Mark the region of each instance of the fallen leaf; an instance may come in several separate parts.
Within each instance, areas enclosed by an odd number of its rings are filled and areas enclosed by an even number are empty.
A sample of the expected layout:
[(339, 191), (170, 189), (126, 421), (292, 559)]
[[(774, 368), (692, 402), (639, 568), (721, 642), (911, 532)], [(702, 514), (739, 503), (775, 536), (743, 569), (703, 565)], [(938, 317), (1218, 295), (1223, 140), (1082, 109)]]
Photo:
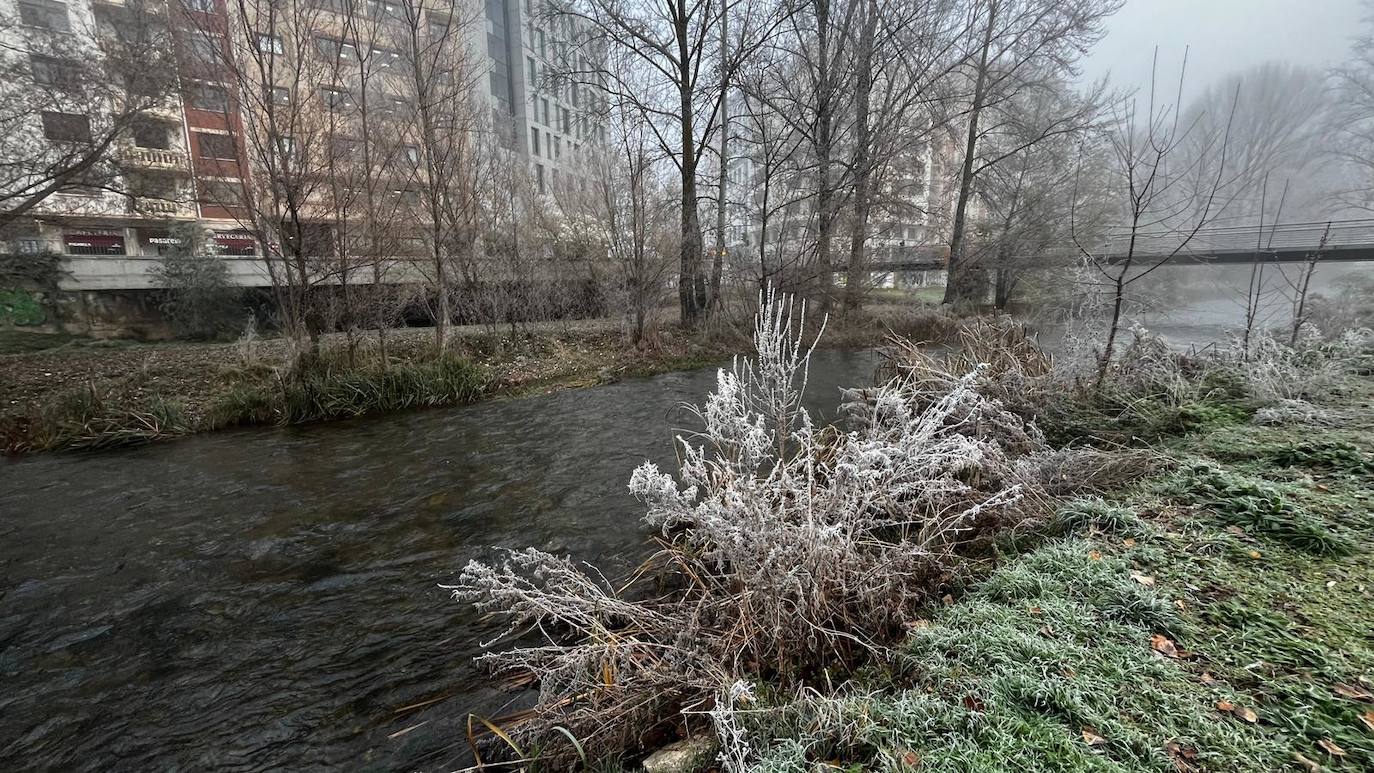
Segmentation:
[(1234, 710), (1235, 706), (1233, 703), (1224, 700), (1216, 702), (1216, 708), (1221, 711), (1226, 712), (1230, 712)]
[(1122, 540), (1122, 545), (1126, 547), (1134, 547), (1136, 543), (1136, 540), (1132, 538), (1126, 538)]
[(1363, 723), (1368, 727), (1371, 732), (1374, 732), (1374, 709), (1366, 712), (1360, 717)]
[(1038, 633), (1043, 636), (1050, 638), (1055, 638), (1055, 632), (1052, 626), (1046, 625), (1039, 629)]
[(1186, 610), (1187, 608), (1187, 602), (1183, 599), (1176, 599), (1174, 602), (1175, 607), (1181, 611)]
[(1096, 732), (1094, 728), (1086, 726), (1081, 729), (1082, 736), (1086, 744), (1090, 746), (1096, 746), (1106, 744), (1107, 740)]
[(1163, 656), (1175, 659), (1179, 657), (1179, 653), (1175, 644), (1171, 639), (1161, 634), (1154, 634), (1151, 638), (1151, 645), (1152, 649)]
[(1233, 709), (1232, 714), (1249, 723), (1254, 724), (1258, 721), (1258, 716), (1256, 712), (1250, 708), (1237, 706)]
[(1322, 739), (1317, 742), (1317, 745), (1329, 754), (1335, 757), (1341, 757), (1345, 756), (1345, 750), (1336, 744), (1330, 739)]
[(915, 768), (919, 766), (921, 762), (921, 758), (913, 751), (907, 750), (902, 753), (901, 760), (906, 767)]
[(1102, 556), (1100, 552), (1096, 550), (1092, 550), (1087, 554), (1091, 560), (1097, 561), (1101, 560)]
[(1133, 573), (1130, 575), (1131, 579), (1144, 586), (1154, 586), (1156, 580), (1152, 577), (1137, 573)]
[(1343, 683), (1338, 683), (1333, 688), (1335, 693), (1343, 697), (1355, 700), (1374, 700), (1374, 695), (1368, 691), (1358, 687)]
[(1244, 529), (1237, 525), (1232, 525), (1225, 527), (1225, 531), (1231, 534), (1236, 535), (1245, 535)]
[(1035, 616), (1041, 615), (1043, 611), (1041, 607), (1037, 606), (1029, 607), (1028, 613)]
[(1166, 752), (1172, 757), (1180, 757), (1190, 760), (1195, 759), (1197, 755), (1196, 749), (1190, 746), (1185, 746), (1181, 745), (1175, 741), (1168, 741), (1165, 746)]
[(1310, 773), (1318, 773), (1321, 769), (1319, 764), (1299, 753), (1295, 752), (1293, 754), (1295, 760), (1302, 768)]
[(1250, 558), (1255, 559), (1260, 559), (1262, 554), (1257, 550), (1251, 550), (1248, 554)]
[(976, 696), (972, 695), (966, 695), (963, 699), (963, 703), (969, 710), (977, 712), (983, 712), (985, 707), (984, 702)]
[(942, 601), (946, 606), (950, 606), (955, 602), (951, 594), (947, 594), (942, 597)]
[(1067, 678), (1072, 678), (1076, 675), (1076, 671), (1073, 669), (1068, 667), (1064, 667), (1060, 670), (1062, 675)]
[(1216, 683), (1217, 681), (1213, 675), (1209, 672), (1204, 671), (1200, 676), (1200, 680), (1203, 684), (1208, 685)]
[(928, 628), (931, 624), (929, 620), (923, 619), (918, 619), (905, 623), (905, 627), (909, 630), (918, 630)]

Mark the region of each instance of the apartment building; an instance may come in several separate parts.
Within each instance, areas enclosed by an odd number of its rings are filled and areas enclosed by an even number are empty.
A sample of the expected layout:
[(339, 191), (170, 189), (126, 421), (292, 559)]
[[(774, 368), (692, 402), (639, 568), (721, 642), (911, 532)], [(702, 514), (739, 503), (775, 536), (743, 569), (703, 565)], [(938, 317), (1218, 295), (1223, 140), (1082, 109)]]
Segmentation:
[[(562, 184), (577, 184), (577, 162), (590, 145), (605, 143), (605, 129), (592, 118), (600, 97), (587, 86), (550, 78), (551, 72), (589, 54), (570, 45), (580, 30), (537, 0), (487, 0), (477, 7), (417, 1), (404, 6), (395, 0), (257, 0), (225, 6), (226, 0), (0, 0), (0, 13), (18, 22), (0, 27), (3, 45), (12, 53), (31, 49), (31, 82), (0, 84), (2, 88), (42, 88), (55, 67), (36, 40), (59, 40), (75, 57), (100, 44), (101, 31), (115, 29), (128, 3), (149, 3), (175, 51), (176, 84), (162, 104), (141, 114), (111, 146), (121, 177), (117, 185), (85, 189), (77, 185), (50, 196), (5, 237), (12, 252), (56, 252), (64, 257), (63, 289), (78, 292), (143, 291), (154, 286), (147, 270), (180, 244), (171, 232), (178, 224), (199, 223), (239, 284), (262, 287), (270, 283), (262, 253), (279, 249), (252, 234), (250, 204), (265, 188), (263, 141), (277, 143), (281, 157), (317, 164), (340, 157), (340, 147), (355, 141), (340, 130), (327, 151), (276, 127), (264, 132), (264, 113), (309, 101), (313, 109), (294, 113), (341, 121), (362, 97), (349, 79), (349, 65), (364, 57), (383, 69), (405, 57), (392, 27), (409, 25), (419, 35), (441, 35), (452, 25), (476, 20), (462, 28), (463, 44), (478, 69), (474, 96), (509, 151), (527, 165), (535, 191), (552, 194)], [(44, 115), (34, 128), (48, 142), (79, 141), (86, 115)], [(263, 94), (248, 94), (243, 71), (271, 60), (294, 65), (260, 77)], [(307, 211), (324, 223), (331, 217), (322, 181), (311, 190)], [(378, 76), (376, 100), (404, 100), (405, 91), (387, 88), (388, 77)], [(400, 144), (398, 164), (418, 162), (414, 147)], [(301, 178), (333, 174), (306, 168)], [(398, 182), (396, 196), (414, 196)]]

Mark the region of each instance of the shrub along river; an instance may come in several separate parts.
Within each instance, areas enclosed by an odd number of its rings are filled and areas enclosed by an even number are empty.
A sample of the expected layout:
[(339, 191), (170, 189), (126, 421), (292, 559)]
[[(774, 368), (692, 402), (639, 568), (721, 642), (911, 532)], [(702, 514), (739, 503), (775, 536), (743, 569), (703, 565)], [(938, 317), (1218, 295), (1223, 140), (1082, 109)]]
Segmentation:
[[(467, 757), (466, 713), (500, 714), (508, 699), (470, 659), (497, 629), (437, 586), (454, 579), (470, 559), (491, 556), (493, 546), (535, 546), (595, 563), (612, 576), (625, 573), (651, 552), (640, 506), (626, 491), (630, 472), (646, 458), (673, 469), (672, 428), (695, 426), (683, 403), (700, 403), (714, 384), (714, 367), (531, 398), (289, 429), (224, 432), (117, 452), (29, 457), (0, 466), (0, 770), (452, 769)], [(834, 417), (839, 387), (872, 383), (874, 354), (824, 351), (814, 356), (806, 403), (820, 419)]]

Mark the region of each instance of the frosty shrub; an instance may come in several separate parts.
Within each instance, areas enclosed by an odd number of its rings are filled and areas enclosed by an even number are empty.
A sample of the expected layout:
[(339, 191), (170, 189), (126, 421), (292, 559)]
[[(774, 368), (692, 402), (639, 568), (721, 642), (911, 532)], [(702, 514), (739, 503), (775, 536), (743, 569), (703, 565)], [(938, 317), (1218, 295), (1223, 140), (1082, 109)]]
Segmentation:
[[(591, 568), (533, 549), (510, 553), (501, 565), (470, 563), (453, 589), (456, 597), (508, 621), (507, 635), (538, 635), (482, 657), (495, 668), (532, 673), (540, 685), (537, 705), (520, 732), (543, 741), (546, 757), (567, 741), (555, 726), (574, 732), (586, 753), (603, 754), (634, 746), (639, 735), (687, 710), (706, 714), (723, 737), (736, 734), (730, 713), (751, 699), (741, 684), (760, 678), (789, 691), (883, 655), (917, 617), (917, 607), (944, 593), (970, 544), (1039, 510), (1044, 497), (1016, 461), (1028, 450), (1042, 450), (1036, 431), (978, 390), (979, 370), (948, 380), (938, 389), (904, 376), (866, 392), (848, 432), (816, 426), (801, 404), (810, 353), (791, 302), (771, 295), (763, 299), (754, 334), (758, 354), (719, 371), (717, 387), (698, 412), (704, 428), (677, 439), (680, 466), (675, 477), (646, 462), (633, 473), (629, 488), (647, 507), (645, 522), (660, 534), (661, 550), (646, 567), (657, 568), (657, 583), (642, 581), (620, 590)], [(732, 770), (744, 765), (743, 739), (731, 738), (723, 761)]]
[(1247, 352), (1235, 344), (1225, 356), (1243, 376), (1251, 396), (1263, 402), (1278, 405), (1293, 401), (1319, 402), (1340, 389), (1343, 381), (1365, 359), (1374, 343), (1374, 337), (1368, 329), (1348, 330), (1335, 338), (1324, 340), (1320, 331), (1308, 325), (1300, 333), (1294, 345), (1290, 346), (1267, 332), (1253, 338)]

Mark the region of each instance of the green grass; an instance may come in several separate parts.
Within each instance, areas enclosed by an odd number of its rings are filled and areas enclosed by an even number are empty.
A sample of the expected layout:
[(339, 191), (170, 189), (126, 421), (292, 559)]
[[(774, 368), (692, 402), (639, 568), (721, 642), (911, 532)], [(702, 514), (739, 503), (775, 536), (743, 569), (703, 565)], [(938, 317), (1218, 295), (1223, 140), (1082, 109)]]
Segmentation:
[(447, 354), (426, 360), (392, 363), (387, 369), (372, 361), (352, 368), (332, 359), (324, 359), (293, 374), (281, 377), (267, 376), (239, 383), (218, 398), (209, 409), (206, 424), (210, 428), (269, 423), (298, 424), (379, 413), (467, 403), (479, 398), (485, 392), (487, 379), (484, 371), (464, 358)]
[(0, 441), (7, 452), (23, 452), (57, 450), (94, 450), (136, 445), (163, 438), (183, 435), (191, 430), (180, 404), (157, 393), (146, 394), (135, 404), (105, 398), (91, 387), (79, 387), (61, 393), (29, 414), (17, 417), (7, 417), (0, 425)]
[[(1372, 433), (1355, 430), (1279, 429), (1225, 424), (1211, 432), (1173, 440), (1174, 450), (1192, 458), (1177, 470), (1118, 494), (1115, 500), (1088, 499), (1065, 502), (1037, 536), (1017, 543), (1030, 551), (1004, 562), (962, 598), (916, 622), (901, 652), (846, 683), (822, 688), (808, 700), (770, 703), (756, 715), (756, 738), (769, 738), (762, 771), (804, 770), (818, 761), (837, 769), (965, 771), (1198, 771), (1374, 770), (1374, 700), (1360, 697), (1374, 690), (1374, 497), (1369, 484)], [(1175, 659), (1154, 651), (1166, 638), (1181, 655)], [(1255, 712), (1251, 723), (1227, 705)]]

